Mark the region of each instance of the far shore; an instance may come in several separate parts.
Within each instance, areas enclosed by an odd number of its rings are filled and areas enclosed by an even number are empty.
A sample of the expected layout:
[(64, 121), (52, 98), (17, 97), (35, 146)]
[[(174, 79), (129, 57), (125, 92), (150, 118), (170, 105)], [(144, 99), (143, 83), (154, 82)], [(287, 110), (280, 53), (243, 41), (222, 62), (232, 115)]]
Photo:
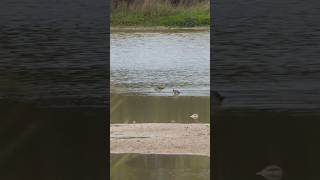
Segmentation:
[(154, 154), (172, 154), (191, 155), (195, 155), (210, 156), (210, 125), (208, 124), (196, 123), (192, 124), (170, 123), (143, 123), (139, 124), (111, 124), (110, 131), (110, 144), (111, 146), (110, 151), (115, 154), (122, 153)]
[(175, 27), (157, 26), (152, 26), (148, 27), (140, 26), (113, 26), (115, 27), (110, 27), (110, 31), (113, 32), (185, 32), (204, 31), (210, 31), (210, 26), (189, 27)]

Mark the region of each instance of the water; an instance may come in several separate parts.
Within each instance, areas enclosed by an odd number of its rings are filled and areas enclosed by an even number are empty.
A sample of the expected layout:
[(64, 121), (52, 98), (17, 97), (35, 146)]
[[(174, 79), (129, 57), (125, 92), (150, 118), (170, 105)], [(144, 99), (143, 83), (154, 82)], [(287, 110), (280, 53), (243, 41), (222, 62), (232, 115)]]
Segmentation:
[[(169, 123), (173, 122), (178, 123), (210, 123), (210, 70), (209, 31), (191, 32), (170, 32), (160, 31), (158, 32), (112, 32), (111, 37), (111, 110), (111, 123)], [(145, 180), (154, 179), (185, 179), (199, 180), (210, 179), (210, 157), (183, 155), (163, 155), (111, 154), (111, 180), (124, 179), (141, 179)], [(173, 96), (172, 89), (177, 89), (181, 91), (181, 96)], [(195, 113), (199, 114), (199, 119), (195, 120), (189, 117)], [(159, 87), (163, 89), (156, 89)]]
[(318, 93), (320, 89), (319, 78), (320, 73), (319, 50), (320, 24), (318, 20), (320, 18), (319, 1), (311, 0), (304, 1), (294, 0), (249, 0), (243, 1), (221, 0), (215, 2), (213, 43), (214, 49), (212, 65), (212, 75), (213, 87), (226, 97), (219, 112), (213, 114), (214, 126), (213, 142), (215, 158), (213, 162), (214, 171), (213, 178), (229, 180), (238, 179), (265, 179), (255, 174), (268, 165), (278, 164), (284, 171), (284, 179), (319, 179), (319, 168), (318, 164), (319, 158), (319, 113), (320, 97)]
[[(171, 122), (180, 123), (210, 123), (210, 96), (181, 96), (177, 97), (171, 96), (133, 96), (111, 95), (111, 123), (134, 123), (132, 122), (141, 123), (173, 123)], [(199, 118), (195, 120), (190, 117), (190, 116), (195, 113), (199, 114)]]
[[(24, 103), (7, 103), (5, 104), (0, 104), (1, 119), (0, 124), (0, 166), (1, 177), (5, 177), (5, 179), (31, 179), (40, 180), (48, 178), (67, 180), (71, 177), (85, 180), (89, 177), (93, 177), (97, 179), (103, 179), (107, 178), (106, 163), (105, 155), (108, 151), (105, 138), (107, 136), (105, 119), (106, 115), (104, 108), (89, 107), (67, 108), (46, 108)], [(36, 171), (41, 168), (41, 171)]]
[(318, 163), (320, 159), (319, 153), (320, 147), (318, 142), (320, 137), (319, 132), (319, 122), (320, 112), (303, 112), (283, 111), (273, 112), (257, 110), (242, 110), (237, 111), (233, 110), (226, 110), (216, 113), (213, 117), (216, 121), (214, 124), (213, 143), (213, 148), (211, 152), (215, 154), (215, 158), (212, 162), (213, 170), (213, 177), (222, 177), (227, 180), (231, 180), (237, 178), (253, 180), (264, 179), (255, 174), (269, 165), (277, 165), (281, 167), (285, 174), (285, 179), (294, 179), (292, 180), (306, 179), (311, 180), (319, 178), (319, 168)]
[[(183, 96), (209, 96), (210, 84), (210, 43), (209, 45), (210, 36), (209, 31), (202, 31), (198, 32), (133, 32), (129, 33), (113, 32), (111, 35), (111, 86), (112, 90), (122, 94), (127, 93), (137, 93), (146, 95), (165, 96), (172, 95), (172, 89), (180, 89)], [(154, 89), (159, 86), (165, 88), (160, 92)]]
[(319, 110), (320, 100), (319, 94), (320, 86), (319, 80), (320, 74), (319, 52), (318, 48), (320, 44), (320, 25), (318, 21), (320, 15), (318, 7), (319, 2), (314, 0), (303, 1), (293, 0), (278, 1), (274, 0), (269, 1), (263, 0), (250, 0), (241, 2), (237, 2), (233, 0), (215, 2), (216, 6), (215, 15), (215, 32), (213, 36), (214, 48), (212, 79), (214, 88), (220, 91), (227, 97), (224, 103), (224, 108), (238, 108), (261, 109), (284, 110), (294, 109), (307, 110)]
[[(112, 32), (111, 37), (111, 110), (111, 123), (152, 122), (179, 122), (183, 123), (200, 122), (204, 122), (208, 123), (210, 118), (209, 100), (210, 88), (210, 58), (209, 43), (210, 38), (209, 31), (192, 31), (186, 32), (182, 31), (134, 32)], [(193, 121), (189, 116), (196, 112), (201, 115), (198, 121)], [(173, 97), (172, 89), (178, 89), (182, 94), (178, 97)], [(164, 89), (156, 89), (159, 87)]]
[(107, 67), (106, 63), (107, 47), (107, 36), (105, 18), (106, 13), (101, 6), (103, 2), (99, 0), (92, 1), (76, 0), (66, 2), (61, 0), (54, 1), (46, 0), (38, 0), (30, 2), (25, 0), (17, 0), (9, 1), (5, 0), (0, 3), (3, 8), (0, 13), (1, 19), (0, 32), (0, 99), (5, 99), (10, 101), (29, 102), (54, 106), (103, 106), (106, 91), (107, 81), (105, 73)]
[(106, 119), (108, 115), (105, 106), (108, 81), (106, 77), (106, 59), (108, 52), (108, 38), (106, 17), (108, 7), (104, 0), (72, 0), (68, 1), (60, 0), (2, 0), (0, 4), (0, 112), (0, 173), (1, 179), (62, 179), (107, 179), (105, 156), (107, 151), (105, 138), (106, 134)]
[(120, 180), (124, 179), (141, 180), (162, 180), (164, 179), (169, 180), (173, 179), (178, 180), (210, 180), (210, 160), (208, 157), (200, 156), (171, 155), (150, 155), (128, 154), (111, 154), (111, 180)]

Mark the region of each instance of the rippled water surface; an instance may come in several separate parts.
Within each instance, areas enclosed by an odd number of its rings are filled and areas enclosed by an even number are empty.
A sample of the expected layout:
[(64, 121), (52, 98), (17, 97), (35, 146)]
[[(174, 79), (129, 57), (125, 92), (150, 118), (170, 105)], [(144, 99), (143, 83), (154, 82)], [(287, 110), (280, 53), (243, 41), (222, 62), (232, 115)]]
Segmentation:
[(69, 105), (82, 106), (102, 105), (105, 99), (107, 82), (106, 75), (107, 35), (106, 31), (105, 14), (101, 6), (103, 3), (99, 0), (90, 1), (80, 0), (65, 1), (59, 0), (55, 1), (37, 0), (33, 1), (19, 0), (5, 0), (1, 2), (2, 9), (0, 13), (1, 18), (0, 33), (0, 99), (7, 99), (17, 101), (37, 103), (62, 106)]
[(272, 0), (248, 0), (239, 2), (232, 0), (216, 1), (215, 20), (215, 32), (213, 36), (214, 48), (212, 79), (214, 88), (220, 91), (226, 96), (224, 107), (229, 108), (279, 109), (283, 110), (288, 109), (302, 109), (307, 110), (320, 108), (320, 75), (319, 46), (320, 44), (319, 1), (313, 0), (304, 1), (298, 0), (286, 0), (282, 1)]
[[(111, 122), (115, 123), (147, 122), (179, 122), (183, 123), (198, 122), (209, 122), (210, 116), (209, 96), (210, 86), (210, 46), (209, 42), (210, 38), (209, 31), (183, 32), (160, 32), (113, 32), (111, 35), (111, 93)], [(195, 113), (199, 113), (200, 118), (194, 121), (190, 116)], [(173, 96), (173, 89), (177, 89), (181, 92), (180, 96)]]
[[(209, 31), (201, 31), (199, 32), (144, 32), (140, 33), (136, 32), (127, 33), (113, 32), (111, 35), (111, 89), (120, 93), (137, 93), (149, 95), (172, 95), (172, 89), (178, 89), (183, 93), (180, 95), (187, 95), (208, 96), (210, 83), (210, 44), (209, 42), (210, 38)], [(160, 92), (157, 91), (157, 86), (165, 88)]]
[(107, 115), (105, 105), (107, 86), (108, 81), (106, 77), (108, 47), (107, 42), (106, 16), (107, 10), (105, 0), (0, 0), (0, 7), (0, 142), (0, 179), (32, 179), (36, 180), (51, 179), (67, 180), (72, 179), (82, 180), (93, 179), (106, 179), (106, 167), (102, 170), (100, 169), (106, 165), (104, 158), (106, 153), (105, 136)]
[(319, 1), (313, 0), (248, 0), (244, 1), (228, 0), (215, 0), (213, 47), (213, 68), (212, 73), (213, 87), (226, 97), (222, 106), (223, 110), (213, 115), (215, 121), (213, 138), (214, 146), (213, 151), (215, 155), (213, 167), (216, 167), (213, 179), (221, 179), (230, 180), (239, 179), (256, 180), (265, 178), (255, 175), (259, 171), (271, 164), (278, 165), (283, 169), (284, 175), (283, 179), (299, 180), (304, 179), (308, 180), (319, 179), (319, 167), (317, 163), (320, 159), (319, 152), (320, 147), (319, 140), (320, 76), (320, 40), (320, 20)]
[[(210, 101), (209, 96), (210, 88), (210, 62), (209, 58), (210, 52), (209, 35), (209, 31), (202, 31), (200, 32), (129, 32), (125, 33), (115, 32), (111, 34), (111, 123), (169, 123), (173, 122), (178, 123), (209, 123), (210, 117)], [(139, 180), (149, 180), (154, 179), (165, 180), (206, 180), (210, 179), (210, 161), (209, 157), (181, 155), (162, 155), (112, 154), (110, 163), (111, 169), (111, 180), (118, 180), (126, 179)], [(173, 96), (172, 89), (177, 89), (181, 92), (180, 96)], [(192, 119), (190, 116), (195, 113), (199, 114), (199, 119)]]

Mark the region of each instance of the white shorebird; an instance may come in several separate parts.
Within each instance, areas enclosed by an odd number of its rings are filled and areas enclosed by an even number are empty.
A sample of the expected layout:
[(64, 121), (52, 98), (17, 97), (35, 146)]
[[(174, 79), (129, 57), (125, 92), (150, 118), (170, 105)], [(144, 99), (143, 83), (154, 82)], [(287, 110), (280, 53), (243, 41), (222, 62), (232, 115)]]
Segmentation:
[(264, 177), (267, 180), (281, 180), (283, 177), (283, 173), (282, 168), (278, 167), (280, 166), (275, 165), (271, 165), (264, 168), (264, 169), (259, 172), (256, 173), (256, 175), (260, 175)]
[(177, 96), (180, 95), (181, 92), (178, 90), (173, 89), (173, 95)]
[(199, 115), (197, 114), (192, 114), (190, 117), (195, 120), (199, 118)]

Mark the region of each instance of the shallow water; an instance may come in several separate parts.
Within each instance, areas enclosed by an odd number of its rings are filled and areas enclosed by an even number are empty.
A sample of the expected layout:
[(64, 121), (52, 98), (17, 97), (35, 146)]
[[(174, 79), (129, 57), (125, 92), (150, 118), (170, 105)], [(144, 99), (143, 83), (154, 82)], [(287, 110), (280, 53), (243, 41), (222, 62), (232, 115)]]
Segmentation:
[(306, 179), (311, 180), (319, 178), (319, 168), (318, 163), (320, 159), (319, 153), (320, 149), (319, 139), (320, 139), (319, 129), (320, 123), (320, 115), (319, 111), (310, 112), (274, 111), (267, 111), (238, 109), (237, 111), (233, 110), (225, 110), (217, 112), (213, 116), (215, 123), (212, 125), (214, 130), (212, 135), (213, 143), (213, 148), (211, 152), (216, 155), (213, 163), (216, 173), (214, 176), (224, 177), (225, 179), (230, 180), (240, 177), (247, 179), (253, 180), (264, 179), (254, 174), (267, 166), (273, 164), (280, 166), (283, 170), (287, 179)]
[[(168, 123), (172, 122), (181, 123), (210, 123), (210, 79), (209, 42), (210, 38), (208, 30), (199, 32), (132, 32), (127, 33), (115, 32), (111, 34), (111, 99), (110, 103), (111, 119), (111, 123)], [(210, 157), (181, 155), (148, 155), (126, 154), (111, 154), (111, 180), (133, 179), (150, 180), (164, 179), (169, 180), (206, 180), (210, 179)], [(178, 89), (182, 92), (180, 96), (173, 96), (172, 89)], [(199, 118), (195, 120), (190, 117), (194, 113), (198, 114)], [(156, 89), (159, 87), (164, 89)]]
[[(111, 123), (131, 123), (135, 122), (138, 123), (168, 123), (172, 122), (181, 123), (210, 123), (210, 98), (207, 96), (150, 96), (134, 95), (128, 96), (120, 95), (111, 95)], [(195, 113), (199, 114), (199, 118), (195, 120), (190, 117), (190, 116)]]
[(107, 112), (105, 106), (107, 83), (106, 72), (107, 66), (106, 59), (108, 52), (107, 42), (108, 38), (106, 17), (107, 11), (107, 2), (103, 0), (94, 0), (90, 1), (84, 0), (1, 0), (0, 5), (0, 122), (0, 179), (32, 179), (36, 180), (51, 179), (67, 180), (72, 179), (107, 179), (106, 164), (104, 159), (106, 152), (105, 132)]
[[(46, 108), (24, 103), (10, 103), (0, 103), (0, 168), (1, 176), (5, 179), (30, 179), (41, 180), (51, 178), (65, 180), (73, 178), (86, 180), (88, 176), (96, 179), (107, 178), (105, 155), (107, 152), (105, 136), (107, 136), (106, 131), (106, 115), (105, 108), (88, 107), (68, 108)], [(34, 170), (41, 169), (40, 172)]]
[(131, 154), (111, 154), (111, 160), (110, 164), (111, 168), (111, 180), (121, 180), (125, 179), (138, 180), (210, 180), (210, 158), (203, 156), (177, 155), (153, 155)]
[[(111, 35), (111, 88), (118, 93), (135, 93), (158, 96), (161, 95), (167, 96), (172, 94), (172, 89), (178, 89), (185, 95), (208, 96), (210, 84), (210, 43), (209, 45), (210, 35), (209, 31), (202, 31), (198, 32), (176, 32), (172, 33), (168, 32), (133, 32), (129, 33), (113, 32)], [(155, 89), (159, 86), (164, 88), (160, 93)]]
[(213, 118), (216, 122), (213, 124), (214, 132), (213, 136), (215, 158), (213, 162), (215, 169), (214, 179), (221, 179), (230, 180), (239, 179), (256, 180), (265, 178), (256, 175), (256, 173), (268, 165), (275, 164), (280, 166), (284, 172), (284, 179), (298, 180), (303, 179), (310, 180), (319, 179), (319, 132), (320, 84), (319, 57), (320, 19), (319, 1), (313, 0), (248, 0), (244, 1), (226, 0), (215, 1), (213, 44), (214, 48), (212, 72), (213, 87), (226, 97), (223, 106), (223, 110), (214, 114)]

